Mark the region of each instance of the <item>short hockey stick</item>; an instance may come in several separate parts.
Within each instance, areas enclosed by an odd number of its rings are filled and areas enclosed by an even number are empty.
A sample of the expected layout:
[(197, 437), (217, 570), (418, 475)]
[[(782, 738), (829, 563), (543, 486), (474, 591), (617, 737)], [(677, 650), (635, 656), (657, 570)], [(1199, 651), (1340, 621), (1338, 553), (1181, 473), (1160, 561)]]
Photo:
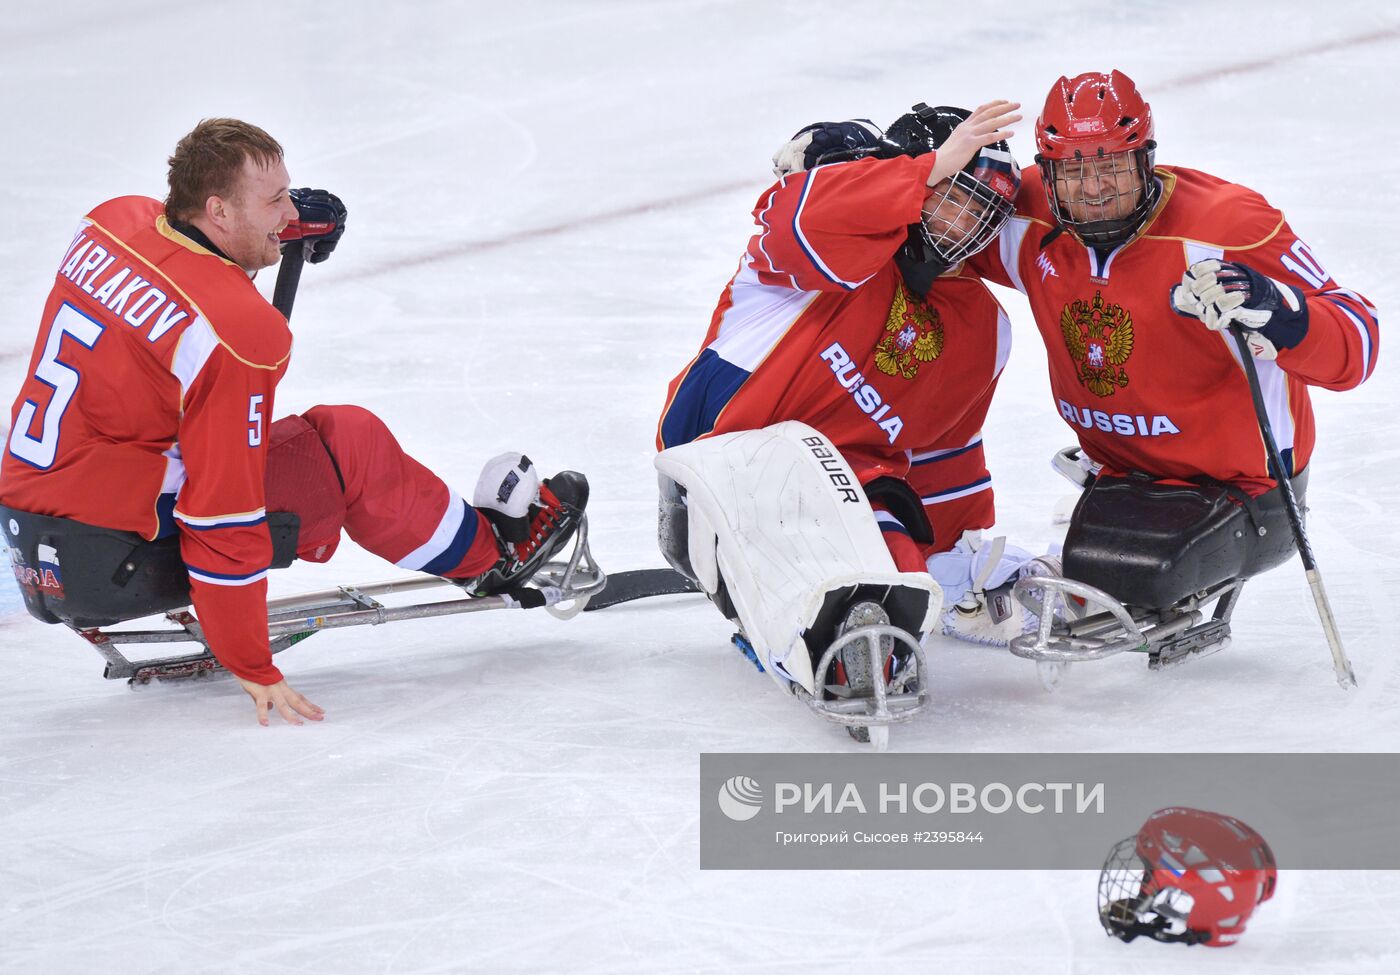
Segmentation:
[(279, 268), (272, 301), (273, 306), (286, 318), (290, 318), (305, 260), (306, 246), (302, 240), (293, 240), (284, 245), (282, 258)]
[(700, 591), (691, 580), (670, 568), (654, 568), (652, 569), (626, 570), (609, 575), (605, 586), (601, 592), (591, 598), (583, 612), (595, 611), (639, 599), (665, 595), (695, 593)]
[(1332, 657), (1337, 681), (1343, 689), (1358, 685), (1339, 635), (1331, 608), (1301, 518), (1301, 514), (1268, 419), (1253, 355), (1243, 330), (1238, 324), (1231, 324), (1230, 331), (1236, 343), (1249, 384), (1256, 417), (1272, 470), (1283, 496), (1290, 524)]

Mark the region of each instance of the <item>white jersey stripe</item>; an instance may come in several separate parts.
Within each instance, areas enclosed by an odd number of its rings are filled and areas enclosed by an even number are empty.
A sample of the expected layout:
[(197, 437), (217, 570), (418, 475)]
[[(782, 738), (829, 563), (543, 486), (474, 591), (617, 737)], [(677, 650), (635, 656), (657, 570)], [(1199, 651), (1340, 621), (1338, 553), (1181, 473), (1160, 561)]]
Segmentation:
[(997, 306), (998, 318), (997, 349), (994, 376), (999, 376), (1008, 361), (1011, 350), (1013, 333), (1010, 320), (998, 301)]
[(203, 316), (197, 316), (182, 334), (170, 367), (171, 371), (181, 383), (183, 397), (187, 393), (212, 353), (219, 343), (219, 339)]
[(859, 281), (853, 282), (844, 280), (828, 267), (803, 233), (801, 225), (802, 216), (810, 191), (823, 167), (819, 166), (808, 174), (793, 220), (794, 235), (807, 256), (826, 278), (848, 290), (854, 290), (870, 279), (873, 275)]
[(1218, 247), (1210, 245), (1192, 242), (1186, 242), (1184, 246), (1186, 262), (1189, 266), (1204, 260), (1211, 259), (1219, 260), (1223, 258), (1224, 250)]
[(235, 587), (250, 585), (266, 578), (267, 570), (265, 569), (245, 577), (233, 578), (227, 578), (208, 575), (186, 565), (186, 569), (190, 578), (212, 585)]
[(1294, 448), (1295, 432), (1289, 402), (1287, 375), (1274, 361), (1256, 359), (1255, 362), (1267, 415), (1279, 452)]
[(966, 444), (960, 447), (948, 448), (918, 453), (908, 452), (911, 463), (919, 463), (934, 460), (948, 455), (962, 452), (981, 442), (982, 434), (981, 431), (972, 436)]
[[(1293, 448), (1295, 433), (1292, 416), (1290, 411), (1287, 384), (1287, 374), (1277, 365), (1276, 361), (1256, 358), (1254, 361), (1267, 416), (1279, 451)], [(1243, 366), (1238, 346), (1231, 336), (1223, 332), (1216, 332), (1218, 336), (1243, 371)], [(1241, 382), (1247, 382), (1247, 377), (1241, 375)]]
[(256, 523), (266, 517), (265, 508), (259, 508), (252, 511), (204, 517), (191, 516), (181, 512), (177, 509), (173, 514), (176, 519), (193, 527), (204, 529), (233, 526)]
[(776, 344), (819, 294), (762, 284), (752, 266), (752, 258), (746, 255), (730, 289), (731, 305), (724, 311), (716, 337), (708, 347), (723, 359), (750, 373), (759, 366)]
[(925, 496), (921, 498), (923, 504), (927, 506), (946, 502), (991, 489), (992, 485), (991, 480), (987, 479), (981, 483), (977, 483), (960, 490), (932, 496)]
[(465, 513), (465, 505), (457, 493), (449, 488), (449, 496), (447, 508), (439, 524), (431, 537), (416, 549), (395, 564), (401, 567), (412, 570), (420, 569), (442, 553), (451, 544), (461, 527)]
[(874, 513), (877, 524), (881, 526), (883, 531), (885, 525), (908, 535), (908, 530), (900, 520), (890, 512), (883, 510), (875, 510)]
[(1032, 224), (1029, 219), (1012, 217), (1006, 223), (997, 238), (1000, 257), (1003, 266), (1014, 287), (1024, 294), (1026, 289), (1019, 272), (1019, 256), (1025, 236)]
[(162, 454), (167, 458), (160, 493), (165, 494), (178, 492), (186, 479), (186, 472), (182, 459), (180, 444), (176, 442)]
[[(757, 220), (763, 228), (763, 233), (758, 236), (758, 249), (768, 263), (768, 270), (775, 274), (779, 273), (771, 257), (764, 246), (764, 241), (772, 229), (765, 216), (771, 208), (776, 197), (777, 187), (769, 195), (763, 208), (757, 215)], [(797, 287), (796, 281), (792, 276), (788, 275), (793, 287)], [(786, 185), (785, 178), (778, 186)]]
[(1333, 305), (1342, 311), (1354, 325), (1359, 333), (1363, 357), (1363, 366), (1362, 373), (1363, 377), (1368, 376), (1370, 372), (1372, 351), (1370, 334), (1364, 323), (1353, 312), (1340, 302), (1332, 301)]

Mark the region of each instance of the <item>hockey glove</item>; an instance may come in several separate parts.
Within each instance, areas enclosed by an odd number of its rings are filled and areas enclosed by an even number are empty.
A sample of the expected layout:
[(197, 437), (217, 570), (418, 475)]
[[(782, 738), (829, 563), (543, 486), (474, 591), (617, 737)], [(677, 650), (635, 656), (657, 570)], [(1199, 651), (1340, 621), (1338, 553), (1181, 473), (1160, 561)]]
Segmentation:
[(313, 264), (324, 262), (334, 250), (345, 229), (347, 214), (346, 207), (336, 195), (322, 189), (298, 188), (288, 192), (298, 211), (298, 218), (290, 222), (279, 235), (279, 240), (285, 244), (300, 241), (304, 247), (306, 260)]
[(1172, 305), (1179, 314), (1197, 318), (1209, 328), (1220, 331), (1236, 323), (1249, 332), (1249, 342), (1256, 358), (1274, 359), (1279, 349), (1293, 348), (1302, 341), (1308, 330), (1308, 313), (1305, 296), (1300, 289), (1265, 276), (1247, 265), (1210, 259), (1192, 264), (1171, 294)]
[(782, 178), (792, 173), (806, 171), (823, 162), (835, 162), (858, 158), (886, 146), (880, 129), (869, 120), (858, 119), (849, 121), (815, 123), (802, 128), (773, 155), (773, 172), (776, 177)]

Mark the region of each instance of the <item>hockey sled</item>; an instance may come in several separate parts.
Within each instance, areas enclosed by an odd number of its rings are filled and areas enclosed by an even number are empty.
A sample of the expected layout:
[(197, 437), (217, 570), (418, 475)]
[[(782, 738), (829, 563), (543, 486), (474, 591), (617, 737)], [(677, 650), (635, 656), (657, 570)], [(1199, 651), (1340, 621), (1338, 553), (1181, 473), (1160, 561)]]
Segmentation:
[[(1246, 579), (1285, 562), (1295, 551), (1283, 497), (1277, 489), (1253, 499), (1219, 482), (1190, 484), (1156, 481), (1140, 474), (1123, 477), (1085, 477), (1062, 552), (1064, 576), (1035, 575), (1017, 580), (1012, 596), (1038, 617), (1038, 628), (1009, 642), (1012, 653), (1039, 662), (1043, 682), (1053, 688), (1071, 663), (1105, 658), (1126, 652), (1145, 653), (1151, 669), (1159, 669), (1222, 649), (1230, 642), (1230, 619)], [(1302, 498), (1308, 478), (1306, 469), (1292, 479), (1293, 490)]]
[(1043, 683), (1051, 690), (1061, 682), (1069, 663), (1098, 660), (1126, 652), (1146, 653), (1150, 669), (1156, 670), (1223, 649), (1229, 644), (1230, 618), (1245, 580), (1229, 580), (1187, 597), (1168, 609), (1157, 610), (1127, 607), (1112, 596), (1088, 584), (1056, 576), (1029, 576), (1017, 580), (1012, 596), (1039, 618), (1036, 631), (1011, 639), (1008, 647), (1014, 655), (1038, 662)]
[[(274, 655), (323, 630), (502, 609), (542, 608), (559, 619), (568, 619), (584, 609), (592, 596), (602, 591), (609, 580), (592, 556), (588, 541), (587, 516), (582, 514), (568, 557), (544, 564), (524, 586), (507, 593), (488, 596), (469, 596), (448, 579), (432, 576), (418, 576), (358, 586), (347, 586), (272, 600), (268, 603), (270, 645)], [(83, 626), (64, 621), (98, 651), (106, 661), (104, 678), (125, 679), (134, 686), (160, 681), (210, 677), (226, 673), (210, 650), (198, 620), (186, 607), (164, 613), (169, 626), (159, 629), (128, 630)], [(200, 648), (191, 654), (132, 660), (120, 648), (132, 645), (194, 643)], [(459, 594), (453, 598), (402, 605), (386, 605), (381, 598), (445, 587)]]

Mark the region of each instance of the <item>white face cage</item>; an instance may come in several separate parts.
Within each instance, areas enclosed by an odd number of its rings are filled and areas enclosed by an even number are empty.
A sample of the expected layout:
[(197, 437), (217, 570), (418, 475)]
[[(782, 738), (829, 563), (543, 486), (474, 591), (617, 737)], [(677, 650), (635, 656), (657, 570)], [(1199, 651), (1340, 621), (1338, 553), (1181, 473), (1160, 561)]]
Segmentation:
[(1161, 941), (1195, 940), (1188, 932), (1186, 921), (1194, 905), (1194, 897), (1180, 888), (1159, 886), (1152, 871), (1137, 852), (1137, 836), (1132, 836), (1119, 841), (1110, 851), (1101, 870), (1098, 887), (1098, 909), (1100, 922), (1108, 934), (1127, 941), (1144, 934)]
[(1150, 892), (1143, 889), (1150, 884), (1151, 872), (1136, 851), (1136, 835), (1119, 841), (1111, 850), (1101, 869), (1098, 885), (1098, 908), (1101, 924), (1110, 935), (1121, 937), (1124, 931), (1132, 928), (1140, 921), (1139, 908), (1151, 898)]
[(1140, 230), (1157, 201), (1158, 191), (1153, 174), (1155, 143), (1149, 142), (1142, 147), (1122, 152), (1069, 159), (1048, 159), (1037, 157), (1047, 191), (1059, 222), (1090, 246), (1111, 247), (1127, 242)]
[(965, 171), (960, 171), (947, 180), (928, 198), (922, 211), (925, 240), (940, 263), (952, 266), (974, 255), (991, 243), (1015, 209), (1011, 202)]

